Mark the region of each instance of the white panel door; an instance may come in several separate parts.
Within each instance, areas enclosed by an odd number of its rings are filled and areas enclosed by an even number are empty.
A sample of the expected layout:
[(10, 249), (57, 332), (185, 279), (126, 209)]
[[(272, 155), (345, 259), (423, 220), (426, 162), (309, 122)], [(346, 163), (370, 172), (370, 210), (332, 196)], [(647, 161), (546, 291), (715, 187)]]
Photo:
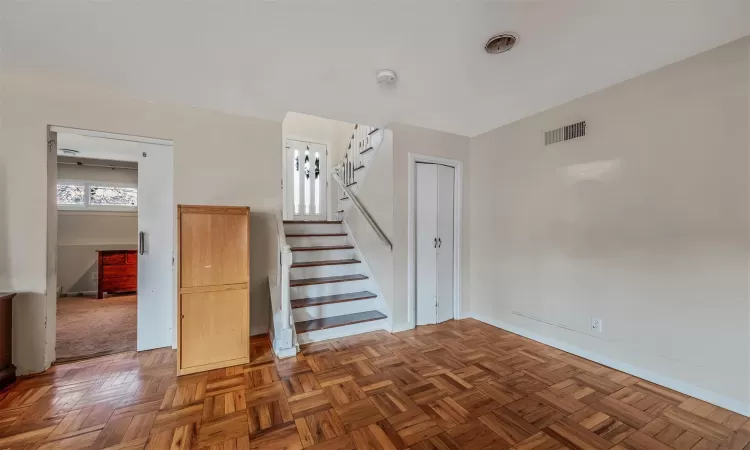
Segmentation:
[(286, 204), (291, 211), (290, 216), (295, 220), (325, 220), (327, 216), (326, 202), (327, 198), (327, 155), (326, 146), (322, 144), (288, 139), (286, 143), (286, 160), (287, 186), (286, 191), (287, 195)]
[(173, 255), (175, 234), (175, 208), (173, 192), (173, 146), (136, 143), (139, 151), (138, 166), (138, 222), (139, 232), (143, 234), (142, 242), (139, 234), (137, 306), (137, 347), (139, 351), (173, 345), (174, 309), (175, 300), (174, 291)]
[(416, 325), (435, 324), (437, 319), (437, 236), (438, 192), (437, 188), (438, 178), (437, 165), (417, 163), (416, 168)]
[(437, 323), (443, 322), (454, 318), (454, 220), (454, 168), (449, 166), (437, 165), (437, 235), (438, 239), (437, 250)]

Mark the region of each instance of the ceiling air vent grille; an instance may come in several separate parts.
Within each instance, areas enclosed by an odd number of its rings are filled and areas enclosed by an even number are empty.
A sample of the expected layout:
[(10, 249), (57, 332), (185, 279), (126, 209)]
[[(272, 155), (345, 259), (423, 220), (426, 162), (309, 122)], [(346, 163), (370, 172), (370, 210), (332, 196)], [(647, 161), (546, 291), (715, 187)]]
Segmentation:
[(586, 122), (584, 121), (583, 121), (548, 131), (544, 133), (545, 146), (585, 136), (586, 132)]

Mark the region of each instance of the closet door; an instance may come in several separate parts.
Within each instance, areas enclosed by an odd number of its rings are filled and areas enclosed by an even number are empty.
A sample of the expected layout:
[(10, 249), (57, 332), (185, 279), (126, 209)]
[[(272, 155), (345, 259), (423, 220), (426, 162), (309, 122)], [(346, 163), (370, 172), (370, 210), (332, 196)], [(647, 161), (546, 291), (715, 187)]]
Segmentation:
[(437, 212), (436, 216), (438, 244), (437, 249), (436, 275), (437, 289), (437, 323), (453, 319), (454, 282), (454, 168), (449, 166), (437, 165)]
[(249, 363), (249, 209), (242, 207), (179, 206), (179, 298), (178, 375)]
[(437, 228), (438, 204), (438, 176), (437, 165), (417, 163), (416, 168), (416, 325), (436, 324), (437, 316), (437, 240), (438, 232)]

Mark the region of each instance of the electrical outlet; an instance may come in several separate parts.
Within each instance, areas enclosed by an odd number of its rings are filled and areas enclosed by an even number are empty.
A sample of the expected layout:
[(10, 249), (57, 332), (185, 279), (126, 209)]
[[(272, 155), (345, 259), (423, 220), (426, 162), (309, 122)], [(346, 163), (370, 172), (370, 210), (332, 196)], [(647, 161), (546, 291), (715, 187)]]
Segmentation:
[(591, 318), (591, 331), (603, 332), (602, 331), (603, 327), (603, 323), (602, 319), (598, 318)]

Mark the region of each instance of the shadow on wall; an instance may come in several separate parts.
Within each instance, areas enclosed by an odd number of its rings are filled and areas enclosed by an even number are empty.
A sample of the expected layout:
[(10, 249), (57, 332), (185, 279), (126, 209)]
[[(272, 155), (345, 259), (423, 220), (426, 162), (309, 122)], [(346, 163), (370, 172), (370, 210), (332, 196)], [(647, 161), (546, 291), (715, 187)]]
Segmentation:
[(9, 190), (7, 184), (6, 167), (4, 163), (0, 161), (0, 292), (2, 292), (10, 290), (10, 272), (9, 247), (9, 224), (10, 218), (7, 212), (10, 200), (9, 195)]
[(269, 261), (276, 262), (276, 219), (274, 210), (254, 210), (251, 206), (250, 213), (250, 300), (251, 304), (250, 327), (250, 335), (264, 334), (268, 332), (271, 300), (268, 283)]

